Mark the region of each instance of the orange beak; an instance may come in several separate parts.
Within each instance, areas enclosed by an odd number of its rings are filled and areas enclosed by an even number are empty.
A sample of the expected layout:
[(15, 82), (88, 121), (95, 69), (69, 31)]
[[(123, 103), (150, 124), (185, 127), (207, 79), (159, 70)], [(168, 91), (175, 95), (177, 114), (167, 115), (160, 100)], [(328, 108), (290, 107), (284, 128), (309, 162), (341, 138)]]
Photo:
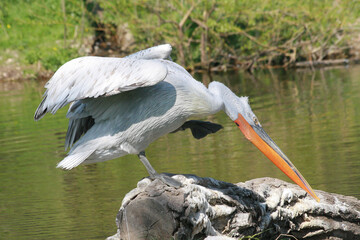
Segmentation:
[(311, 187), (306, 180), (275, 143), (266, 133), (260, 126), (251, 126), (244, 118), (241, 114), (238, 114), (238, 119), (234, 120), (236, 124), (243, 133), (247, 139), (253, 143), (258, 149), (292, 180), (307, 192), (318, 202), (320, 201)]

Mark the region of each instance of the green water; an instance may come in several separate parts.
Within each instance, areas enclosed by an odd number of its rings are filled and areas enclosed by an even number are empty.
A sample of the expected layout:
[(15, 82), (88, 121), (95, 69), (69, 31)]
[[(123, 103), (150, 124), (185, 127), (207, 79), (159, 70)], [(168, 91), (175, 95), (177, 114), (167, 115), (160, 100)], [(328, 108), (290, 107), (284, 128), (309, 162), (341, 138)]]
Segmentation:
[[(147, 172), (136, 156), (128, 156), (97, 164), (79, 167), (71, 171), (62, 171), (54, 167), (65, 155), (63, 144), (67, 127), (66, 109), (62, 109), (54, 116), (50, 115), (38, 122), (33, 122), (33, 114), (41, 99), (44, 83), (29, 81), (22, 83), (0, 83), (0, 239), (103, 239), (116, 232), (115, 217), (124, 195), (135, 186), (140, 179), (147, 176)], [(238, 73), (219, 74), (212, 77), (197, 75), (197, 79), (207, 82), (213, 80), (222, 81), (238, 94), (250, 96), (252, 108), (265, 129), (292, 161), (315, 189), (360, 197), (360, 66), (347, 68), (311, 71), (291, 71), (287, 72), (283, 70), (258, 72), (253, 75)], [(216, 178), (233, 183), (266, 176), (291, 181), (257, 150), (251, 143), (247, 142), (235, 125), (223, 112), (207, 119), (224, 125), (224, 129), (201, 140), (195, 140), (189, 131), (167, 135), (150, 145), (147, 151), (147, 156), (157, 171), (161, 172), (184, 173)]]

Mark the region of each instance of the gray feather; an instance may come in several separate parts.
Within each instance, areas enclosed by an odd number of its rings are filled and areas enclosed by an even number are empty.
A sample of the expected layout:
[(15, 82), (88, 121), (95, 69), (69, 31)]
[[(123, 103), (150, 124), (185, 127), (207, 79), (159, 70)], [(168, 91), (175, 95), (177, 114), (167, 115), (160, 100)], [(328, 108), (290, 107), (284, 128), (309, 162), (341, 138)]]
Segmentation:
[(69, 146), (70, 147), (84, 134), (93, 126), (95, 122), (93, 118), (89, 115), (88, 117), (76, 119), (70, 119), (65, 141), (65, 150), (67, 150)]
[(46, 107), (44, 110), (44, 101), (45, 103), (47, 96), (46, 98), (46, 94), (43, 100), (42, 100), (37, 109), (34, 116), (34, 120), (38, 121), (39, 120), (46, 114), (47, 110)]
[(192, 120), (185, 122), (180, 128), (174, 131), (175, 132), (183, 130), (185, 130), (188, 128), (190, 128), (193, 136), (197, 139), (199, 139), (203, 138), (209, 134), (214, 133), (215, 133), (224, 127), (221, 126), (223, 125), (212, 123), (213, 122), (195, 120)]

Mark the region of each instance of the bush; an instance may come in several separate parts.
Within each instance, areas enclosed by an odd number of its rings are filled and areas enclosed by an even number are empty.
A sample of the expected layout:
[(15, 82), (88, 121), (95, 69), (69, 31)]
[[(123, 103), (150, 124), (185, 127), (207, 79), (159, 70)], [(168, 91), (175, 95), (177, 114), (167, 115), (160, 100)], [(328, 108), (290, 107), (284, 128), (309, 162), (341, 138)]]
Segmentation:
[(226, 0), (222, 1), (208, 0), (191, 1), (175, 0), (166, 1), (140, 0), (129, 1), (123, 0), (99, 0), (104, 16), (100, 20), (109, 26), (127, 24), (135, 38), (137, 50), (167, 41), (175, 46), (176, 59), (182, 64), (190, 68), (196, 68), (201, 62), (200, 67), (236, 65), (281, 65), (286, 66), (300, 60), (320, 60), (332, 57), (331, 53), (338, 51), (346, 53), (345, 49), (350, 49), (352, 42), (352, 37), (359, 33), (360, 19), (360, 2), (356, 0), (347, 0), (339, 1), (329, 0), (317, 1), (307, 0), (303, 1), (291, 0), (262, 0), (246, 1)]

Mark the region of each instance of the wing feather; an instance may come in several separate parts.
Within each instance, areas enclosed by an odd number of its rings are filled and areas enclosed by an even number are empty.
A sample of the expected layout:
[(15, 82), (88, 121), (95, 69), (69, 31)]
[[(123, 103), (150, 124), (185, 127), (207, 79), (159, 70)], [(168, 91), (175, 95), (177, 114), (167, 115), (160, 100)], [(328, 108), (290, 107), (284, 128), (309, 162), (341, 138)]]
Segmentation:
[(162, 45), (161, 45), (153, 47), (137, 52), (126, 57), (126, 58), (139, 59), (165, 59), (170, 58), (170, 53), (171, 55), (172, 48), (170, 44), (164, 44)]
[(132, 90), (141, 87), (152, 86), (165, 79), (167, 72), (167, 67), (159, 60), (154, 59), (150, 60), (135, 58), (114, 58), (89, 56), (74, 59), (61, 66), (45, 86), (47, 90), (44, 94), (44, 98), (35, 113), (35, 120), (41, 119), (43, 115), (49, 112), (54, 113), (59, 109), (69, 103), (78, 100), (88, 98), (94, 98), (113, 95), (123, 92)]

